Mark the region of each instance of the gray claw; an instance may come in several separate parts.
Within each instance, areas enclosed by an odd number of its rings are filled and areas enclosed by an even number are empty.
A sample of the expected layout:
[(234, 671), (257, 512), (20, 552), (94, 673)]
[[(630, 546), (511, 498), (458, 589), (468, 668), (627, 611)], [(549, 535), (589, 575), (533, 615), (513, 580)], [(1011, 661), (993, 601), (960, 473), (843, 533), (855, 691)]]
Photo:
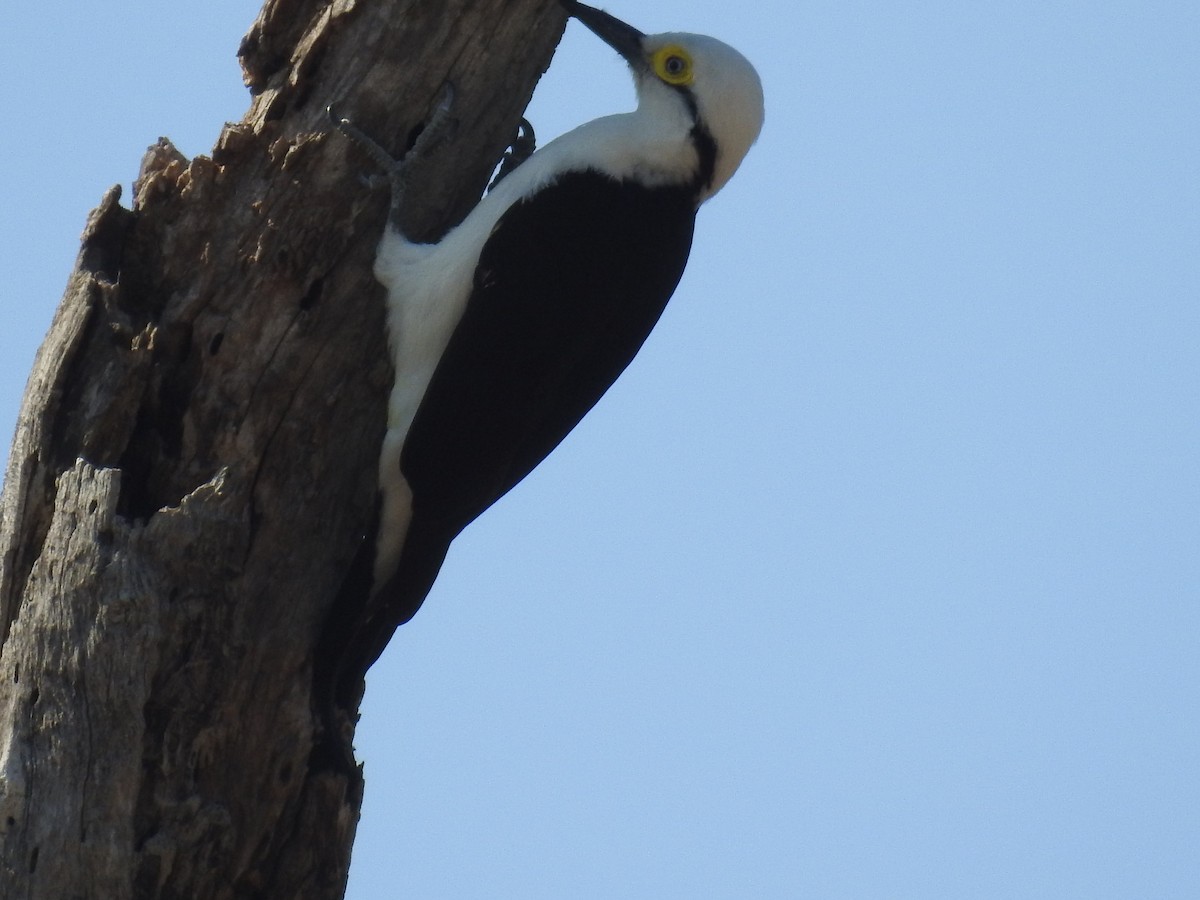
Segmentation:
[(453, 83), (446, 81), (433, 112), (411, 149), (400, 158), (395, 158), (377, 142), (360, 129), (349, 119), (340, 115), (333, 103), (327, 109), (327, 114), (334, 127), (341, 133), (364, 150), (387, 176), (391, 185), (391, 205), (390, 220), (397, 225), (406, 187), (406, 177), (409, 161), (427, 154), (445, 135), (455, 94)]
[(431, 114), (410, 150), (405, 154), (405, 158), (426, 156), (447, 136), (453, 121), (450, 115), (456, 94), (456, 90), (452, 82), (446, 81), (442, 87), (436, 104)]

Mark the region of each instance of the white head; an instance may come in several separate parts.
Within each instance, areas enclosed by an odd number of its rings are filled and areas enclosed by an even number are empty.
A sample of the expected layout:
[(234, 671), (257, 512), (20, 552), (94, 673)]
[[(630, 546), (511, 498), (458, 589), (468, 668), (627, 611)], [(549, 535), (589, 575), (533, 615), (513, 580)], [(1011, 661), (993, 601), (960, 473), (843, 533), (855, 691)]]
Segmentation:
[(696, 145), (698, 164), (698, 202), (711, 198), (732, 176), (761, 131), (764, 115), (762, 84), (755, 69), (743, 55), (723, 42), (707, 36), (683, 33), (646, 35), (602, 11), (571, 0), (559, 0), (568, 12), (613, 47), (629, 62), (636, 83), (640, 115), (653, 117), (657, 122), (673, 124), (676, 139), (690, 141)]

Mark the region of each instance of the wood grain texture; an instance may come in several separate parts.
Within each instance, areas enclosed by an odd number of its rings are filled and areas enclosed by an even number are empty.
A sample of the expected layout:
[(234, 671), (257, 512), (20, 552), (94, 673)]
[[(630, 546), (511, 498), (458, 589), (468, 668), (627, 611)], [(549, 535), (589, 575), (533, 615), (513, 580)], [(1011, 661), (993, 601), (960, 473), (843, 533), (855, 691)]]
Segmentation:
[(77, 264), (28, 381), (0, 505), (0, 898), (341, 897), (363, 789), (360, 776), (314, 765), (313, 650), (370, 514), (390, 370), (385, 348), (383, 295), (370, 270), (388, 199), (361, 183), (371, 164), (324, 122), (330, 101), (399, 153), (447, 78), (458, 86), (455, 135), (427, 162), (410, 194), (408, 228), (433, 238), (463, 216), (476, 201), (560, 35), (565, 20), (555, 0), (336, 0), (274, 0), (266, 5), (239, 50), (253, 98), (244, 120), (223, 129), (211, 156), (187, 160), (165, 140), (147, 152), (127, 210), (113, 188), (88, 220)]

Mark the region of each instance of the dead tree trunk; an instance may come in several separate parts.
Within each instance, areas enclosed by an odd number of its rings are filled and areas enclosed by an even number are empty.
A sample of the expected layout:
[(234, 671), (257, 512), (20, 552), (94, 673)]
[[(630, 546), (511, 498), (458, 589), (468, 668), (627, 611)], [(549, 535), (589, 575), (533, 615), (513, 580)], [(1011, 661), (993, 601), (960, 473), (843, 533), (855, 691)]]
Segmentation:
[(164, 139), (147, 154), (127, 211), (115, 187), (89, 218), (77, 264), (27, 385), (0, 506), (0, 897), (336, 898), (342, 896), (361, 797), (360, 779), (313, 766), (312, 669), (320, 629), (369, 517), (389, 383), (381, 292), (370, 271), (388, 200), (359, 181), (370, 162), (326, 125), (323, 109), (332, 101), (398, 152), (448, 78), (457, 85), (457, 130), (411, 195), (410, 232), (432, 237), (461, 217), (478, 198), (566, 22), (555, 0), (269, 0), (239, 51), (254, 99), (242, 123), (225, 127), (210, 158), (185, 159)]

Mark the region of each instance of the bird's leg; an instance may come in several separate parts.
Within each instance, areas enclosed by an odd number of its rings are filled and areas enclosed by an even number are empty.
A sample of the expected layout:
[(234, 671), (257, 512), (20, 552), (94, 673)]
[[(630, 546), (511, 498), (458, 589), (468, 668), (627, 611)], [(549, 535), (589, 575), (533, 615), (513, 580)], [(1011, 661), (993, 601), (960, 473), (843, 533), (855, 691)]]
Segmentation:
[(499, 182), (530, 157), (536, 149), (536, 136), (532, 126), (526, 118), (522, 117), (518, 125), (516, 133), (501, 161), (499, 169), (488, 188), (490, 192)]
[(455, 95), (455, 90), (452, 82), (445, 82), (436, 106), (411, 148), (399, 159), (392, 157), (389, 152), (352, 122), (338, 113), (333, 105), (327, 107), (327, 114), (337, 130), (363, 149), (387, 176), (391, 187), (391, 205), (389, 219), (394, 224), (399, 225), (399, 213), (407, 186), (411, 160), (427, 155), (445, 136), (451, 121), (450, 113)]

